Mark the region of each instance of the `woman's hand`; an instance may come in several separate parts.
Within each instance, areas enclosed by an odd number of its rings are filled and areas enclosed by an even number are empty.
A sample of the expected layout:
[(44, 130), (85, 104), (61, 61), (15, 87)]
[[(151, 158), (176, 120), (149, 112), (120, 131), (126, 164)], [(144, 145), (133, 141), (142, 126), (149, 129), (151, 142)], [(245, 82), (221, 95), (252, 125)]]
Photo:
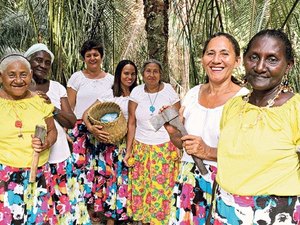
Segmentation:
[(94, 134), (93, 135), (98, 141), (103, 142), (108, 142), (109, 140), (109, 133), (102, 130), (103, 127), (100, 125), (92, 125), (87, 127), (90, 133)]
[(199, 158), (204, 159), (208, 159), (208, 156), (210, 148), (202, 139), (202, 138), (197, 136), (191, 135), (186, 135), (181, 138), (181, 139), (183, 142), (183, 147), (184, 147), (186, 152), (190, 155), (193, 155)]
[(34, 151), (39, 153), (45, 150), (50, 148), (50, 146), (48, 142), (47, 143), (47, 139), (44, 144), (43, 144), (39, 138), (33, 136), (35, 135), (32, 135), (32, 136), (32, 147), (34, 150)]
[(126, 153), (123, 159), (124, 164), (128, 167), (133, 167), (134, 165), (134, 159), (132, 154), (127, 152)]
[(51, 104), (51, 102), (50, 98), (46, 95), (47, 94), (42, 91), (36, 91), (36, 93), (37, 93), (39, 97), (43, 98), (45, 103), (50, 104)]

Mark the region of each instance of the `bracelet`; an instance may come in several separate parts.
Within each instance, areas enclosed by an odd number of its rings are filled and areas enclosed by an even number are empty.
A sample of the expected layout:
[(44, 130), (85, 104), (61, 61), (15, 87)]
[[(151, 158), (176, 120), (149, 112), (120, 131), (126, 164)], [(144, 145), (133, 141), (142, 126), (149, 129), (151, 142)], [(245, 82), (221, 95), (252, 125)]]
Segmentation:
[(56, 106), (53, 112), (53, 115), (54, 117), (58, 115), (59, 114), (61, 110), (58, 108)]

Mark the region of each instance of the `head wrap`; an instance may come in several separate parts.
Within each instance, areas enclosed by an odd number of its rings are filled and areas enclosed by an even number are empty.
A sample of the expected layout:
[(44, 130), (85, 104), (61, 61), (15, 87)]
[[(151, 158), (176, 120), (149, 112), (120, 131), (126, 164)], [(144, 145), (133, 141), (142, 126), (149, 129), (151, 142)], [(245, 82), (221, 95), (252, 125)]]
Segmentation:
[(51, 63), (53, 63), (54, 59), (54, 55), (48, 48), (45, 44), (39, 43), (37, 44), (35, 44), (30, 47), (24, 54), (25, 57), (29, 57), (35, 53), (40, 51), (44, 51), (50, 54), (51, 58)]

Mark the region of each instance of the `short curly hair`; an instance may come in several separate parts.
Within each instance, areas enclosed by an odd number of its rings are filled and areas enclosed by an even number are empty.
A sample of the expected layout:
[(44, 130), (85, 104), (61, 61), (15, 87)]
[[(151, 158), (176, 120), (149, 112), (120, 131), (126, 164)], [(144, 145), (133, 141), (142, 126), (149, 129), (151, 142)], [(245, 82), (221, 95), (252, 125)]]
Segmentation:
[(80, 52), (81, 56), (84, 58), (87, 51), (89, 51), (93, 49), (97, 50), (100, 54), (102, 59), (104, 54), (104, 49), (103, 45), (96, 41), (97, 40), (90, 39), (86, 41), (85, 41), (82, 46)]

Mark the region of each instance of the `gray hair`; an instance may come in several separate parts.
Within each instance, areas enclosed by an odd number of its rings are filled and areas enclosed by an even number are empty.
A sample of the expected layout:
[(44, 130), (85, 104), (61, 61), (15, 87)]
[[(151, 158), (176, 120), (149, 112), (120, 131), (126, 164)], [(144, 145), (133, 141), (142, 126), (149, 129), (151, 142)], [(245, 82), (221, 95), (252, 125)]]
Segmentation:
[(0, 62), (0, 72), (1, 74), (7, 69), (8, 65), (9, 65), (14, 62), (19, 61), (26, 65), (26, 68), (27, 66), (28, 70), (31, 70), (31, 66), (29, 62), (23, 55), (19, 54), (9, 54), (2, 58)]
[(143, 75), (144, 72), (147, 65), (153, 63), (159, 66), (160, 73), (162, 76), (163, 72), (163, 68), (161, 62), (155, 59), (149, 59), (145, 62), (144, 63), (141, 69), (141, 74)]

